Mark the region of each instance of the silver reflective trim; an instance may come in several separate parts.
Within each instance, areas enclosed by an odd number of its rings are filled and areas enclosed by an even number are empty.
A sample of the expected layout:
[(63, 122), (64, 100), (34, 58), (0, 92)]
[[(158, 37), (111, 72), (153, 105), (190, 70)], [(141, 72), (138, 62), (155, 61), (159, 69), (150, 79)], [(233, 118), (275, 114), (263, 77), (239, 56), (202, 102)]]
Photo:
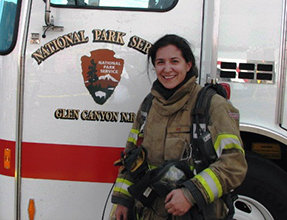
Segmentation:
[[(239, 140), (238, 139), (230, 138), (225, 138), (221, 139), (218, 149), (216, 151), (217, 156), (220, 157), (222, 153), (222, 152), (226, 147), (227, 145), (234, 144), (234, 145), (242, 147), (241, 146), (241, 144)], [(238, 149), (238, 147), (234, 147), (237, 149)]]
[(146, 118), (147, 116), (147, 112), (141, 111), (141, 115)]
[(209, 186), (214, 196), (214, 199), (218, 198), (219, 192), (217, 187), (215, 183), (211, 177), (207, 172), (204, 171), (199, 174), (204, 178), (206, 182)]
[(144, 123), (142, 124), (140, 128), (140, 132), (144, 133), (143, 132), (144, 128), (146, 124), (146, 120), (147, 116), (148, 113), (143, 111), (141, 111), (141, 115), (143, 118)]
[(137, 140), (138, 134), (131, 132), (129, 134), (129, 138), (131, 138)]
[(129, 185), (128, 185), (123, 182), (116, 182), (115, 186), (113, 187), (117, 187), (122, 189), (126, 191), (128, 191), (128, 189)]

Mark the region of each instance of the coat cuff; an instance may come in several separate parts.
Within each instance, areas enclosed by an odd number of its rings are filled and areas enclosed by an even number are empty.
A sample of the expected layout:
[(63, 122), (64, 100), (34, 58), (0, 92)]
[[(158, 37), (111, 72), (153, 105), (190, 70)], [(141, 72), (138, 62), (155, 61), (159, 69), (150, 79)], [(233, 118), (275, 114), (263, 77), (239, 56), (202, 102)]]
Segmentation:
[(128, 200), (121, 197), (115, 196), (113, 195), (111, 199), (111, 202), (115, 204), (119, 204), (124, 206), (130, 209), (132, 209), (134, 205), (134, 201)]
[(200, 210), (204, 209), (207, 205), (207, 204), (202, 194), (198, 188), (197, 189), (196, 185), (190, 180), (187, 181), (182, 184), (182, 185), (189, 190), (189, 191), (193, 197), (197, 205)]

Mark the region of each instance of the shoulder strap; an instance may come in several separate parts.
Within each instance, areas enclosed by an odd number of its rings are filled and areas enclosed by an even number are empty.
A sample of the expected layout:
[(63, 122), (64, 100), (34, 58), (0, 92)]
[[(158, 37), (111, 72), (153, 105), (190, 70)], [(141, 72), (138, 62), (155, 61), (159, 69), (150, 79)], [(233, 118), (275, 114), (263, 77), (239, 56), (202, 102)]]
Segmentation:
[(142, 131), (146, 123), (146, 120), (147, 116), (152, 104), (152, 101), (154, 97), (150, 92), (145, 98), (143, 102), (142, 101), (141, 110), (141, 114), (142, 124), (140, 129), (140, 133)]
[(195, 162), (196, 171), (199, 172), (205, 168), (209, 166), (209, 164), (215, 161), (217, 157), (216, 153), (214, 149), (212, 141), (211, 136), (207, 128), (209, 123), (209, 117), (210, 119), (209, 111), (212, 97), (216, 94), (218, 94), (226, 98), (226, 93), (224, 88), (219, 84), (206, 84), (200, 91), (198, 94), (195, 106), (193, 112), (193, 120), (192, 135), (191, 139), (194, 162)]
[(201, 135), (202, 133), (206, 131), (207, 126), (209, 123), (209, 110), (211, 102), (212, 97), (216, 94), (218, 94), (226, 98), (227, 96), (225, 89), (219, 84), (215, 83), (217, 84), (207, 84), (202, 88), (198, 94), (195, 106), (193, 112), (193, 117), (194, 123), (193, 121), (194, 127), (194, 133), (195, 131), (197, 137)]

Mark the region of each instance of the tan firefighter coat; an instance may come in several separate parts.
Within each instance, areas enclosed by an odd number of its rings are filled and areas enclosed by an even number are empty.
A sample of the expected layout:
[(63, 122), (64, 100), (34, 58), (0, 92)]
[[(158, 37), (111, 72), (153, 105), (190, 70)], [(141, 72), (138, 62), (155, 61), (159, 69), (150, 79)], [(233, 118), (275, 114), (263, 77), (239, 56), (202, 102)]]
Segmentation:
[[(211, 101), (211, 105), (209, 110), (210, 118), (208, 129), (211, 134), (213, 143), (218, 159), (208, 167), (183, 184), (183, 191), (188, 200), (196, 205), (203, 213), (206, 219), (223, 219), (226, 214), (226, 207), (221, 198), (225, 194), (229, 192), (241, 184), (244, 179), (246, 173), (247, 167), (239, 131), (239, 112), (227, 101), (219, 95), (214, 95)], [(167, 161), (181, 158), (185, 151), (189, 150), (190, 143), (192, 119), (191, 113), (194, 107), (197, 95), (201, 88), (196, 82), (196, 78), (194, 76), (180, 88), (166, 101), (157, 91), (153, 90), (151, 92), (154, 97), (152, 101), (152, 105), (149, 111), (143, 133), (144, 138), (142, 144), (148, 151), (148, 162), (150, 166), (159, 166)], [(134, 204), (134, 200), (127, 190), (128, 186), (133, 184), (133, 180), (125, 173), (119, 174), (112, 198), (113, 203), (121, 204), (131, 208)], [(154, 204), (154, 209), (157, 213), (148, 208), (144, 208), (143, 213), (143, 219), (157, 219), (155, 220), (167, 219), (167, 212), (164, 207), (164, 198), (158, 198)], [(133, 125), (127, 144), (125, 151), (127, 151), (135, 146), (140, 133), (142, 121), (140, 110)], [(193, 165), (192, 159), (189, 165)], [(179, 216), (173, 219), (180, 219)]]

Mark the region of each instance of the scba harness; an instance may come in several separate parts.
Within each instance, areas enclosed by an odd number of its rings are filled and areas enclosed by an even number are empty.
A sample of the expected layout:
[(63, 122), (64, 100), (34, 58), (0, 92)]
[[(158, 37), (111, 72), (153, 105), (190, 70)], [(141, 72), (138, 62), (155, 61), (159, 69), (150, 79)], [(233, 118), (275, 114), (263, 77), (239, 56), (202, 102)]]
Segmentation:
[[(146, 207), (152, 208), (154, 200), (158, 197), (165, 198), (168, 193), (172, 190), (181, 187), (182, 183), (193, 177), (194, 175), (190, 168), (187, 160), (177, 161), (168, 161), (164, 164), (154, 169), (150, 169), (147, 162), (147, 155), (148, 153), (144, 146), (140, 145), (140, 147), (137, 147), (125, 153), (122, 153), (121, 159), (114, 164), (119, 165), (123, 167), (123, 171), (127, 171), (134, 181), (134, 184), (128, 187), (128, 191), (134, 198), (142, 203)], [(216, 161), (217, 157), (212, 141), (210, 132), (208, 130), (209, 118), (210, 120), (209, 111), (212, 97), (217, 93), (225, 98), (227, 97), (226, 91), (220, 84), (214, 83), (216, 84), (207, 84), (199, 91), (194, 109), (191, 113), (193, 119), (191, 137), (192, 155), (195, 166), (195, 172), (199, 173), (206, 168), (212, 163)], [(145, 125), (147, 116), (152, 104), (153, 96), (150, 92), (142, 102), (141, 113), (142, 123), (140, 131), (142, 132)], [(234, 212), (232, 201), (230, 202), (226, 202), (229, 210), (228, 216), (233, 216)], [(233, 218), (225, 218), (229, 220)]]

